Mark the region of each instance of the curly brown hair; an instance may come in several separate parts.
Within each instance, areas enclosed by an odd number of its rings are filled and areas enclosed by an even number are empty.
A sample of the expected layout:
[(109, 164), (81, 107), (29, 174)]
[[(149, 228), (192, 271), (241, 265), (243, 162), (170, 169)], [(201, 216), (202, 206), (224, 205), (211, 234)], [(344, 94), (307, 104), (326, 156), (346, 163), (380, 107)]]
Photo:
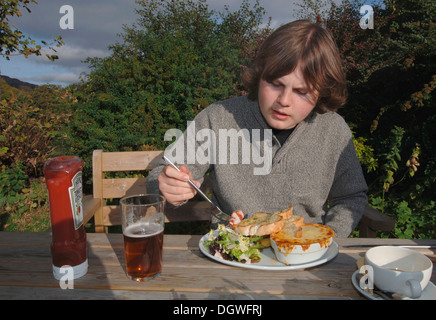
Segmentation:
[(248, 91), (248, 97), (252, 100), (257, 100), (260, 79), (271, 82), (294, 71), (297, 66), (301, 69), (305, 80), (311, 91), (316, 93), (318, 99), (316, 104), (315, 111), (322, 113), (329, 110), (334, 111), (345, 104), (347, 96), (346, 80), (339, 51), (330, 32), (319, 25), (306, 20), (297, 20), (279, 27), (263, 43), (255, 59), (251, 68), (246, 68), (241, 76), (243, 84)]

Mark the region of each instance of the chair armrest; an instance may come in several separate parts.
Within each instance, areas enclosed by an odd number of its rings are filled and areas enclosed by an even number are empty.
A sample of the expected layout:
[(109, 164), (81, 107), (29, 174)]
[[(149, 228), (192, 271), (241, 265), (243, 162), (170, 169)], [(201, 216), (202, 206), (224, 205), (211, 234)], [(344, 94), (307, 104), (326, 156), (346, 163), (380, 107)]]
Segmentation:
[(83, 223), (85, 224), (93, 217), (95, 213), (101, 206), (101, 199), (95, 198), (92, 195), (88, 195), (83, 197)]
[(382, 213), (382, 212), (367, 205), (365, 209), (361, 220), (359, 224), (359, 237), (363, 237), (372, 238), (376, 237), (376, 230), (383, 231), (391, 231), (395, 226), (395, 220), (387, 214)]

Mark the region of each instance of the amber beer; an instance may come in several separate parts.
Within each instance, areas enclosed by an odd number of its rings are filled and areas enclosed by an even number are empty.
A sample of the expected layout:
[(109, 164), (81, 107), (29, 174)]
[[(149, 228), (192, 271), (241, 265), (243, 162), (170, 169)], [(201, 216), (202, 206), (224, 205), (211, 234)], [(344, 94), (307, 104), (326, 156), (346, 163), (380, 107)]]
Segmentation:
[(165, 198), (160, 195), (156, 194), (146, 194), (125, 197), (120, 201), (122, 214), (122, 228), (123, 232), (127, 275), (133, 280), (138, 281), (142, 281), (155, 278), (161, 273), (162, 267), (162, 255), (163, 245), (164, 223), (165, 218), (164, 213)]
[(144, 278), (151, 277), (155, 277), (160, 274), (162, 267), (163, 232), (164, 230), (162, 226), (158, 224), (146, 224), (139, 223), (128, 226), (123, 233), (124, 241), (126, 264), (127, 274), (133, 279), (139, 281)]

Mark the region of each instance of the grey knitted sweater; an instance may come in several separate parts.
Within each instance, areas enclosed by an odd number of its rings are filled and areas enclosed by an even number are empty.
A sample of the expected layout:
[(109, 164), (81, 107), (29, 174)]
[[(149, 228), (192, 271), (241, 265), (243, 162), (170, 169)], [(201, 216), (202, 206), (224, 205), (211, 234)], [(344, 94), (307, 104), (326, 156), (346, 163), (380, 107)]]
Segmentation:
[[(272, 133), (271, 129), (262, 116), (257, 101), (251, 101), (244, 97), (238, 97), (212, 104), (199, 113), (182, 136), (165, 151), (179, 164), (187, 165), (196, 180), (202, 181), (205, 174), (209, 174), (213, 188), (213, 198), (223, 210), (230, 213), (236, 210), (242, 210), (249, 215), (258, 212), (275, 212), (293, 206), (294, 214), (304, 216), (306, 222), (326, 224), (333, 228), (337, 236), (346, 237), (354, 230), (362, 215), (367, 202), (366, 190), (367, 186), (355, 150), (350, 129), (341, 116), (332, 112), (321, 114), (313, 113), (298, 125), (282, 146)], [(157, 179), (164, 162), (150, 173), (147, 188), (148, 192), (159, 192)]]

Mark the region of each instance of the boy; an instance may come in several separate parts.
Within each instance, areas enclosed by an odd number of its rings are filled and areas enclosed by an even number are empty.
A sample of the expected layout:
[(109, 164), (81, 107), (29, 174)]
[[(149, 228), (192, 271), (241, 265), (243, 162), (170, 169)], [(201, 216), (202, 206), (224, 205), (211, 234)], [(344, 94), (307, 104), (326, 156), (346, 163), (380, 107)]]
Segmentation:
[[(262, 45), (252, 67), (244, 71), (242, 78), (249, 95), (214, 103), (199, 113), (180, 139), (166, 150), (166, 154), (174, 159), (174, 152), (179, 153), (177, 160), (181, 172), (163, 164), (151, 172), (148, 181), (148, 192), (159, 191), (171, 205), (181, 205), (195, 195), (195, 191), (186, 181), (191, 177), (199, 187), (204, 175), (209, 173), (213, 189), (213, 199), (221, 209), (228, 213), (241, 209), (249, 216), (256, 212), (276, 212), (292, 206), (294, 214), (304, 216), (306, 222), (328, 224), (339, 237), (346, 237), (354, 230), (362, 215), (367, 202), (366, 192), (367, 188), (355, 150), (350, 129), (343, 119), (335, 111), (346, 102), (346, 82), (338, 50), (329, 32), (318, 25), (308, 21), (300, 20), (283, 25), (271, 34)], [(225, 148), (230, 139), (230, 148)]]

